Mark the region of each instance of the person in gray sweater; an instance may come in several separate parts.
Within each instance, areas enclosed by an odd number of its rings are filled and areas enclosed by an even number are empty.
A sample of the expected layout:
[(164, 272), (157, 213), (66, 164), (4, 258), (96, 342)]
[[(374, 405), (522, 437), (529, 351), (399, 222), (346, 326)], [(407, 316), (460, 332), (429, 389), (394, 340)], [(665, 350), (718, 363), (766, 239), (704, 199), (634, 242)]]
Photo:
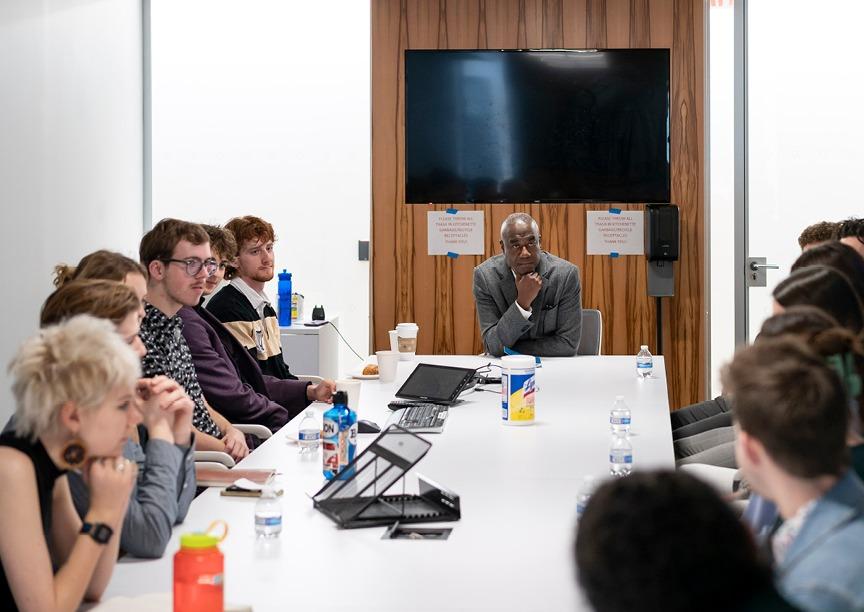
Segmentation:
[[(165, 376), (148, 379), (139, 379), (134, 407), (141, 413), (142, 423), (131, 431), (123, 451), (124, 457), (138, 463), (138, 478), (130, 498), (121, 533), (120, 549), (130, 555), (145, 558), (157, 558), (163, 555), (174, 525), (182, 521), (195, 494), (194, 439), (192, 432), (192, 413), (194, 405), (178, 383)], [(119, 282), (104, 280), (83, 279), (66, 282), (47, 299), (41, 314), (41, 326), (47, 326), (80, 314), (88, 314), (114, 322), (116, 330), (142, 358), (147, 351), (138, 336), (140, 299), (132, 288)], [(87, 486), (79, 472), (69, 472), (68, 478), (72, 499), (78, 514), (83, 517), (87, 512), (90, 502)]]

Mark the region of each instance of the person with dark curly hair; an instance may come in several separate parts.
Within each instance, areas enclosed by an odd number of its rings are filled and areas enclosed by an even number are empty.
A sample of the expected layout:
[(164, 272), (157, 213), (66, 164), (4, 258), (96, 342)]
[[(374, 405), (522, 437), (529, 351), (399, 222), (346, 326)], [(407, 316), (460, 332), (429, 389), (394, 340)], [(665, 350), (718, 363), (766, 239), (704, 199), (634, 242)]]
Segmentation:
[(839, 224), (835, 222), (821, 221), (805, 228), (798, 237), (798, 241), (800, 248), (804, 251), (829, 241), (834, 240), (834, 235)]
[(864, 218), (849, 218), (839, 223), (834, 235), (834, 239), (839, 241), (852, 247), (864, 258)]
[[(597, 489), (590, 500), (579, 523), (574, 549), (578, 581), (595, 612), (629, 612), (635, 610), (660, 610), (667, 612), (787, 611), (793, 609), (774, 590), (770, 568), (760, 558), (752, 537), (727, 504), (706, 484), (683, 472), (637, 472), (626, 478), (608, 481)], [(700, 568), (683, 578), (681, 573), (683, 568)]]

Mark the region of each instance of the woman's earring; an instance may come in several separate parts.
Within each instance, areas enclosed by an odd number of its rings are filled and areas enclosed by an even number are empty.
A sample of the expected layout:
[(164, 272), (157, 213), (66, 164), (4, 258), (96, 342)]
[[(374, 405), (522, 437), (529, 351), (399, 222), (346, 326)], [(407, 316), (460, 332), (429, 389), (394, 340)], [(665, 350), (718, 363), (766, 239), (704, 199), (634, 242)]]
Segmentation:
[(86, 449), (82, 442), (76, 438), (67, 443), (64, 447), (61, 454), (62, 460), (66, 465), (66, 469), (76, 469), (82, 466), (86, 457)]

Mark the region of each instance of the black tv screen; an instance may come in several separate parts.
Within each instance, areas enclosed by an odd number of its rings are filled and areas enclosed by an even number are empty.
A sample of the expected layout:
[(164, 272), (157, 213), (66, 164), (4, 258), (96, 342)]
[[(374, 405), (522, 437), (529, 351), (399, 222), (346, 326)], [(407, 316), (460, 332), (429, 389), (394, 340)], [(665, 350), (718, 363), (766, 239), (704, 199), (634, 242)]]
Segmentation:
[(661, 203), (670, 201), (670, 146), (669, 49), (611, 49), (607, 50), (465, 51), (406, 50), (405, 54), (405, 166), (407, 203), (431, 203), (612, 202)]

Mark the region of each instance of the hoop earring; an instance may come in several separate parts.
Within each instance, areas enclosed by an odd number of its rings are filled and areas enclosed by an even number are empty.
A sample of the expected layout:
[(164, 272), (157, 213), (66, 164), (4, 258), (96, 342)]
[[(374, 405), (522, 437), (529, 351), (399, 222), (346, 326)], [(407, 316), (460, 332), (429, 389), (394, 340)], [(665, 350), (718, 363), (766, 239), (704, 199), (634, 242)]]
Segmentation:
[(76, 469), (83, 465), (86, 458), (86, 449), (82, 441), (76, 438), (65, 445), (61, 453), (61, 458), (66, 465), (66, 469)]

